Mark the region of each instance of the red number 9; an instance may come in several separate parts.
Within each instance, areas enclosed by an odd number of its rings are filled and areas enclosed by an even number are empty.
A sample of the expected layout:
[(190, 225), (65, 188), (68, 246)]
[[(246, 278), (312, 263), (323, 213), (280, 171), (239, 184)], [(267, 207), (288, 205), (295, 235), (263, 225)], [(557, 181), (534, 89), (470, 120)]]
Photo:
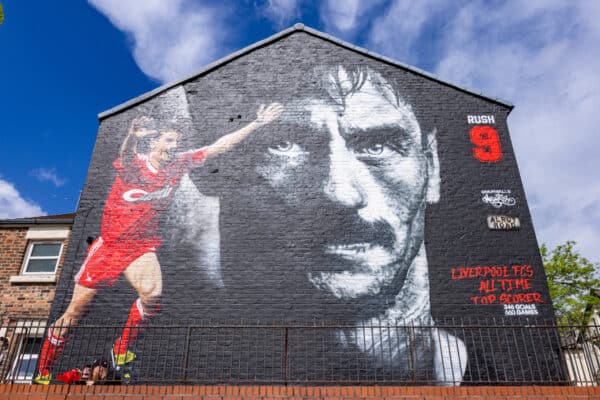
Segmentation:
[(472, 149), (474, 157), (483, 162), (498, 162), (502, 157), (502, 150), (498, 133), (493, 127), (485, 125), (479, 125), (473, 127), (470, 131), (470, 137), (471, 141), (476, 147)]

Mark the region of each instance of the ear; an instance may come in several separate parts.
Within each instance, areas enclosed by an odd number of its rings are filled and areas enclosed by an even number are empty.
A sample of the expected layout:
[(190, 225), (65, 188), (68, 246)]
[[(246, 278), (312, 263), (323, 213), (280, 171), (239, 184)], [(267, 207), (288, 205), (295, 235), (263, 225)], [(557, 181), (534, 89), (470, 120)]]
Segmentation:
[(431, 133), (427, 134), (426, 143), (424, 151), (427, 162), (427, 170), (428, 180), (426, 197), (426, 201), (431, 204), (439, 202), (440, 194), (440, 178), (439, 163), (437, 143), (437, 129), (434, 129)]

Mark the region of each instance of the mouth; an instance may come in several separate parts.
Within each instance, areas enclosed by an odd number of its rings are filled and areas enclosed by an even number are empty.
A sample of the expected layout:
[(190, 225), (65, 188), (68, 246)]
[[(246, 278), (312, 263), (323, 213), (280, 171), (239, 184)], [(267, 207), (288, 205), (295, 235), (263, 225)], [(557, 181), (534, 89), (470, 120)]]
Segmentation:
[(365, 242), (360, 243), (338, 244), (325, 246), (324, 252), (330, 259), (334, 265), (340, 263), (337, 268), (328, 269), (328, 272), (334, 272), (338, 270), (359, 273), (373, 273), (385, 266), (390, 264), (396, 261), (396, 255), (388, 248), (383, 245)]
[(308, 273), (308, 279), (316, 287), (327, 292), (340, 299), (349, 299), (362, 297), (366, 295), (374, 295), (381, 292), (384, 287), (393, 281), (398, 272), (398, 265), (399, 255), (389, 247), (378, 243), (362, 242), (325, 245), (324, 250), (325, 258), (318, 268)]

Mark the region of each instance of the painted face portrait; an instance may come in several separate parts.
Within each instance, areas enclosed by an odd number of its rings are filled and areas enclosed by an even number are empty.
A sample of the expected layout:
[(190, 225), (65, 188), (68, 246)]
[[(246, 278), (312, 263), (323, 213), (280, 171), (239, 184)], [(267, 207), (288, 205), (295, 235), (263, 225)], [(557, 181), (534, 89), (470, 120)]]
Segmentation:
[[(367, 296), (394, 294), (403, 285), (408, 269), (415, 258), (423, 241), (424, 213), (426, 201), (437, 201), (439, 178), (437, 155), (435, 151), (435, 136), (423, 134), (412, 110), (376, 72), (368, 70), (348, 71), (341, 67), (325, 76), (331, 99), (311, 99), (296, 105), (306, 118), (301, 125), (306, 132), (323, 137), (327, 144), (327, 149), (315, 149), (307, 140), (291, 137), (285, 138), (267, 149), (266, 163), (256, 168), (269, 183), (282, 200), (292, 207), (297, 207), (315, 196), (320, 197), (321, 206), (336, 223), (337, 233), (326, 237), (318, 251), (323, 267), (307, 274), (308, 278), (314, 286), (340, 299), (354, 299)], [(317, 179), (308, 169), (317, 165), (322, 172)]]
[(158, 161), (163, 162), (167, 162), (171, 160), (174, 156), (179, 146), (180, 134), (176, 131), (172, 130), (168, 130), (163, 132), (156, 138), (150, 141), (150, 146), (151, 156), (155, 157)]
[[(367, 68), (346, 69), (341, 66), (318, 72), (320, 96), (290, 101), (279, 123), (254, 136), (248, 146), (255, 164), (238, 178), (243, 188), (233, 198), (245, 198), (239, 205), (223, 208), (221, 221), (225, 268), (245, 264), (248, 282), (258, 281), (289, 288), (288, 293), (303, 291), (322, 296), (327, 301), (351, 306), (350, 312), (361, 317), (382, 313), (400, 301), (407, 304), (406, 313), (429, 314), (429, 304), (425, 299), (429, 294), (426, 257), (423, 248), (425, 204), (436, 202), (439, 196), (439, 169), (435, 133), (423, 132), (411, 107), (391, 84), (378, 73)], [(253, 222), (228, 237), (229, 221), (228, 214), (234, 214), (230, 220)], [(245, 249), (244, 259), (236, 258), (234, 248)], [(417, 303), (428, 309), (410, 310)], [(237, 284), (226, 279), (225, 287)], [(278, 268), (268, 268), (269, 263), (276, 264)], [(221, 197), (221, 202), (227, 204), (228, 199)], [(284, 273), (288, 279), (277, 279)]]

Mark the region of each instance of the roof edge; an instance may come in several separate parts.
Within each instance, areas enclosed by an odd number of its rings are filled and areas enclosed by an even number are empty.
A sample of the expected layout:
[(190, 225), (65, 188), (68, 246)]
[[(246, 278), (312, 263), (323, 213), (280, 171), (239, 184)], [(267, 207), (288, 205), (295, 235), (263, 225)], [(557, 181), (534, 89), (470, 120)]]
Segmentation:
[(213, 70), (226, 64), (261, 47), (265, 46), (297, 31), (301, 31), (378, 60), (386, 63), (415, 73), (442, 84), (501, 105), (509, 109), (509, 113), (514, 108), (513, 104), (505, 100), (495, 97), (488, 96), (477, 90), (455, 84), (442, 79), (436, 75), (412, 66), (352, 44), (336, 37), (306, 26), (301, 23), (297, 23), (292, 26), (280, 32), (254, 43), (209, 64), (205, 67), (176, 81), (162, 85), (150, 91), (129, 100), (98, 114), (97, 119), (101, 120), (129, 108), (158, 95), (174, 87), (206, 74)]
[(50, 219), (28, 218), (24, 218), (22, 219), (4, 220), (0, 220), (0, 226), (5, 227), (18, 226), (41, 225), (72, 225), (74, 222), (74, 218), (58, 219)]
[(5, 219), (0, 219), (0, 226), (6, 227), (7, 226), (39, 225), (45, 225), (50, 224), (54, 225), (61, 224), (63, 225), (68, 224), (72, 225), (76, 216), (76, 213), (68, 213), (64, 214), (58, 214), (43, 216), (27, 217), (23, 218)]

